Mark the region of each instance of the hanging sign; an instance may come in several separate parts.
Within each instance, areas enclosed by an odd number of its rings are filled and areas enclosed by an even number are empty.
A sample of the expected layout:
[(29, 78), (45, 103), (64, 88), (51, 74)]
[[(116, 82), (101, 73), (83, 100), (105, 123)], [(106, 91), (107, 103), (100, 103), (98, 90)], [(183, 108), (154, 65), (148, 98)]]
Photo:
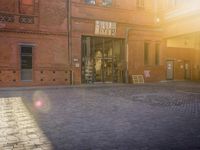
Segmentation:
[(114, 36), (116, 35), (116, 22), (101, 21), (96, 21), (95, 24), (95, 34), (99, 35)]

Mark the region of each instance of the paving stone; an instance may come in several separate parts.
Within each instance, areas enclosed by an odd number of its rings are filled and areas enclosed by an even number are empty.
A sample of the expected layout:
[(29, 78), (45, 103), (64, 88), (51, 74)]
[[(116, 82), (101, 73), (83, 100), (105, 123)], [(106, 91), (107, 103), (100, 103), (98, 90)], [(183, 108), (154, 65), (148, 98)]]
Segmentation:
[[(37, 149), (48, 150), (54, 149), (57, 150), (173, 150), (194, 150), (199, 149), (200, 145), (199, 138), (200, 140), (200, 84), (187, 82), (178, 82), (174, 83), (166, 83), (135, 85), (100, 85), (71, 88), (55, 88), (42, 89), (42, 91), (32, 90), (0, 91), (0, 116), (2, 119), (0, 122), (0, 131), (8, 130), (10, 132), (1, 132), (5, 135), (0, 135), (0, 150), (5, 147), (15, 149), (19, 148), (27, 150)], [(48, 98), (48, 110), (37, 109), (32, 102), (33, 96), (36, 92), (42, 97)], [(10, 145), (4, 139), (10, 135), (18, 137), (18, 144), (11, 140)], [(20, 143), (22, 146), (17, 147)], [(3, 98), (8, 96), (11, 98)]]
[[(35, 122), (34, 118), (32, 117), (20, 98), (12, 97), (14, 98), (6, 98), (0, 99), (0, 103), (1, 107), (0, 108), (0, 117), (1, 115), (0, 122), (0, 150), (30, 150), (35, 147), (40, 150), (40, 147), (46, 147), (44, 146), (48, 140), (46, 137), (46, 141), (41, 141), (37, 140), (39, 136), (42, 137), (44, 136)], [(52, 150), (52, 146), (48, 146), (48, 149)]]

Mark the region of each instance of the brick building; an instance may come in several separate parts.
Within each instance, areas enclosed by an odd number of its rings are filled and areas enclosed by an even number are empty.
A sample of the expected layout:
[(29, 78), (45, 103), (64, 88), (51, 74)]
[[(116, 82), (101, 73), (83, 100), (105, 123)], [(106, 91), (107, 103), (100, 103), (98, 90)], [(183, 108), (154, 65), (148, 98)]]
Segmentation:
[(199, 13), (200, 7), (200, 1), (194, 0), (189, 1), (185, 0), (180, 1), (181, 0), (164, 0), (160, 2), (160, 10), (161, 15), (163, 18), (163, 26), (162, 24), (163, 32), (163, 42), (165, 46), (164, 53), (164, 59), (167, 63), (166, 64), (166, 74), (169, 79), (182, 80), (200, 80), (200, 40), (199, 33), (200, 18)]
[[(198, 8), (192, 13), (185, 11), (189, 9), (186, 1), (180, 3), (174, 0), (90, 0), (0, 0), (0, 86), (20, 86), (43, 85), (64, 85), (72, 83), (76, 84), (98, 82), (105, 82), (120, 83), (125, 82), (128, 78), (131, 83), (131, 75), (136, 74), (142, 74), (147, 82), (166, 80), (200, 80), (200, 58), (198, 26), (199, 17), (196, 13)], [(195, 14), (195, 20), (190, 16)], [(194, 28), (189, 27), (195, 23)]]
[(0, 3), (0, 86), (20, 86), (43, 85), (65, 84), (69, 83), (69, 69), (68, 55), (67, 24), (67, 5), (65, 0), (5, 0), (1, 0)]

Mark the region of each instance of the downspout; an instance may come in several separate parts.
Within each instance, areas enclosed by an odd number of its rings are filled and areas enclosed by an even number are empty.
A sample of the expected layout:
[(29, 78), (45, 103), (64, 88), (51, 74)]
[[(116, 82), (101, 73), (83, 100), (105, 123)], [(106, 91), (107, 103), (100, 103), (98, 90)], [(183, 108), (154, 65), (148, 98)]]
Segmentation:
[(129, 72), (128, 74), (129, 67), (128, 63), (129, 59), (128, 61), (129, 50), (128, 41), (129, 35), (129, 31), (133, 29), (132, 28), (128, 28), (130, 27), (126, 28), (125, 35), (125, 62), (126, 66), (125, 71), (125, 83), (129, 83)]
[(71, 38), (71, 0), (67, 0), (67, 20), (68, 24), (67, 22), (68, 36), (68, 56), (70, 67), (72, 63), (71, 58), (71, 49), (72, 45)]
[(74, 80), (73, 82), (73, 77), (72, 62), (72, 46), (71, 31), (71, 0), (66, 0), (67, 8), (67, 28), (68, 32), (67, 36), (68, 40), (68, 61), (70, 69), (70, 75), (71, 77), (70, 76), (71, 80), (71, 84), (73, 84)]

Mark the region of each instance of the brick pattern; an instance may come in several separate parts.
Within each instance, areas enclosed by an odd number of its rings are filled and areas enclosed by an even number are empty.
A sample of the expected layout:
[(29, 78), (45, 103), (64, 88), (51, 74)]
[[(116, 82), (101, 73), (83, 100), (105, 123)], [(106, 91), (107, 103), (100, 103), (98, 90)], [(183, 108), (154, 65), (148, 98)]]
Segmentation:
[[(71, 84), (71, 73), (69, 69), (63, 70), (52, 69), (48, 69), (42, 68), (44, 69), (36, 70), (33, 74), (33, 82), (28, 83), (30, 84), (39, 85), (67, 85)], [(5, 70), (0, 70), (0, 86), (10, 86), (10, 85), (14, 86), (23, 85), (21, 82), (20, 75), (20, 71), (18, 70), (7, 70), (3, 69)]]
[(1, 0), (0, 3), (0, 10), (5, 11), (14, 12), (15, 11), (16, 1), (17, 0), (8, 0), (10, 1), (6, 0)]
[(41, 84), (53, 84), (51, 85), (56, 84), (70, 84), (70, 71), (68, 70), (55, 70), (43, 69), (39, 70), (41, 71), (36, 71), (36, 75), (35, 78), (36, 82), (39, 82)]
[(52, 148), (51, 144), (39, 128), (34, 120), (32, 115), (29, 112), (23, 103), (20, 97), (13, 97), (11, 98), (0, 98), (0, 145), (0, 149), (7, 150), (23, 150), (25, 149), (30, 150), (28, 149), (35, 150), (51, 150)]
[(18, 81), (19, 81), (19, 77), (16, 75), (19, 74), (19, 71), (13, 70), (0, 70), (0, 85), (4, 83), (14, 83)]

